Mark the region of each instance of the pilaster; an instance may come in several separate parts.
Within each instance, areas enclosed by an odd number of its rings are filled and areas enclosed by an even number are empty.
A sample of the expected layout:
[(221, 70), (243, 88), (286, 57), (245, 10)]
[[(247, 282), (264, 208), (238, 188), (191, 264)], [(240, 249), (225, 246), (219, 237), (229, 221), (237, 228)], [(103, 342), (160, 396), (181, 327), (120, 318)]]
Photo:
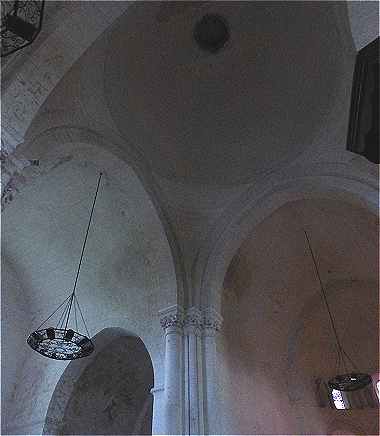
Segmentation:
[(186, 411), (189, 435), (198, 435), (204, 433), (202, 408), (203, 399), (200, 394), (201, 380), (201, 374), (202, 350), (201, 346), (202, 322), (202, 312), (198, 309), (194, 307), (187, 310), (184, 322), (185, 342), (186, 392)]
[(223, 319), (220, 314), (210, 307), (203, 312), (203, 335), (204, 369), (204, 404), (205, 426), (205, 434), (218, 434), (218, 416), (215, 412), (215, 407), (218, 402), (218, 381), (216, 375), (218, 364), (217, 360), (216, 337), (222, 327)]
[(164, 388), (162, 410), (162, 429), (164, 434), (171, 435), (182, 434), (183, 430), (182, 416), (183, 406), (183, 330), (184, 310), (179, 306), (176, 305), (160, 311), (160, 321), (161, 325), (164, 330), (165, 342), (165, 369)]
[(216, 353), (216, 336), (222, 325), (222, 317), (211, 308), (201, 311), (194, 306), (185, 312), (180, 306), (173, 306), (160, 312), (160, 322), (164, 331), (165, 343), (165, 380), (162, 392), (154, 390), (155, 402), (159, 401), (161, 410), (155, 413), (155, 420), (159, 414), (161, 423), (152, 425), (156, 431), (166, 434), (184, 434), (189, 435), (214, 434), (217, 427), (218, 417), (215, 413), (215, 404), (217, 404), (217, 393), (218, 389), (216, 375), (217, 360)]

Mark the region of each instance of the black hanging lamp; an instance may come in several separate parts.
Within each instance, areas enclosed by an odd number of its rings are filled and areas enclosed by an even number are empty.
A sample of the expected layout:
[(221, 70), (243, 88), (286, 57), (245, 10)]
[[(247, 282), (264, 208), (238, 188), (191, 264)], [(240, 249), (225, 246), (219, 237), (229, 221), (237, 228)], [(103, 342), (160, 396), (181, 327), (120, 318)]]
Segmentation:
[(42, 24), (45, 0), (29, 0), (23, 1), (19, 0), (13, 1), (2, 0), (0, 3), (1, 13), (1, 57), (4, 57), (31, 44), (40, 32)]
[[(95, 205), (99, 189), (102, 173), (100, 173), (85, 236), (72, 292), (44, 322), (32, 333), (28, 337), (27, 342), (31, 348), (46, 357), (58, 360), (72, 360), (85, 357), (92, 353), (94, 349), (80, 306), (75, 293), (85, 249), (91, 223)], [(58, 315), (60, 309), (62, 310), (61, 314), (55, 327), (40, 328), (50, 319), (56, 314)], [(79, 314), (84, 327), (86, 331), (87, 336), (78, 332), (78, 322), (77, 315)], [(75, 328), (68, 328), (71, 313), (74, 312), (73, 319), (74, 317)]]
[[(338, 362), (337, 375), (330, 379), (328, 382), (329, 388), (341, 391), (353, 391), (364, 388), (366, 386), (372, 383), (372, 377), (368, 374), (359, 372), (355, 364), (344, 349), (338, 335), (332, 312), (327, 300), (326, 294), (319, 272), (316, 260), (306, 231), (304, 231), (306, 239), (313, 261), (318, 279), (320, 284), (322, 297), (326, 306), (335, 338), (337, 347), (338, 357)], [(351, 371), (347, 368), (352, 367)]]

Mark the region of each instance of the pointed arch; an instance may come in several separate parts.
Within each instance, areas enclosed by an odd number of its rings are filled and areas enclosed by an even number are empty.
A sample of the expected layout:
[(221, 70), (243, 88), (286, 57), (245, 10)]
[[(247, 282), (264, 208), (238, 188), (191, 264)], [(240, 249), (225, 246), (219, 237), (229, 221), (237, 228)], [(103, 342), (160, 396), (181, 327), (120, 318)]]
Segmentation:
[(314, 165), (303, 168), (294, 168), (290, 175), (281, 174), (271, 183), (251, 188), (228, 208), (215, 227), (204, 247), (200, 252), (194, 278), (199, 290), (196, 300), (204, 307), (213, 307), (219, 312), (221, 306), (220, 295), (225, 275), (234, 255), (245, 239), (252, 231), (254, 227), (280, 207), (291, 201), (306, 199), (330, 199), (344, 202), (361, 207), (378, 217), (379, 209), (378, 175), (375, 167), (374, 172), (363, 171), (360, 160), (346, 164), (336, 164), (330, 163)]
[[(101, 330), (109, 325), (117, 325), (126, 330), (136, 332), (151, 353), (156, 383), (160, 386), (163, 382), (164, 346), (158, 311), (181, 301), (173, 253), (169, 244), (166, 231), (149, 194), (130, 165), (102, 146), (96, 135), (85, 135), (84, 130), (56, 129), (53, 136), (48, 135), (23, 150), (32, 154), (38, 149), (41, 166), (25, 168), (14, 200), (7, 205), (2, 215), (2, 242), (10, 257), (15, 258), (20, 266), (17, 272), (28, 286), (25, 292), (39, 304), (30, 307), (34, 329), (42, 318), (56, 308), (61, 297), (66, 295), (72, 285), (73, 275), (79, 256), (89, 211), (91, 197), (99, 171), (105, 172), (94, 215), (92, 231), (87, 244), (85, 264), (81, 271), (78, 295), (90, 333)], [(46, 391), (56, 384), (63, 368), (64, 363), (51, 361), (28, 349), (21, 376), (10, 407), (12, 412), (8, 417), (10, 433), (32, 434), (41, 432), (49, 401)], [(16, 350), (13, 358), (18, 360), (22, 356)]]
[[(51, 397), (45, 420), (43, 434), (151, 434), (153, 400), (150, 391), (154, 384), (154, 379), (152, 362), (148, 352), (142, 340), (120, 328), (105, 328), (92, 338), (95, 346), (95, 352), (90, 357), (71, 362), (66, 368), (59, 380)], [(123, 419), (118, 416), (119, 412), (123, 412)]]

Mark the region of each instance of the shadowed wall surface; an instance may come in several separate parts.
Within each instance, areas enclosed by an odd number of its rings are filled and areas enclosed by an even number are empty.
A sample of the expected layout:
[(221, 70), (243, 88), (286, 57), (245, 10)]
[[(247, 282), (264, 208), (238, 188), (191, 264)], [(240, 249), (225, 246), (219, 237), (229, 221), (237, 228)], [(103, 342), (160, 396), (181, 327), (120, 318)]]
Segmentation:
[(221, 397), (225, 401), (224, 410), (231, 411), (225, 418), (224, 428), (239, 434), (328, 434), (334, 427), (334, 422), (339, 420), (341, 427), (362, 434), (378, 434), (377, 409), (366, 408), (361, 410), (340, 411), (329, 408), (327, 398), (322, 408), (316, 390), (316, 379), (326, 380), (335, 374), (337, 359), (334, 339), (326, 309), (321, 298), (319, 284), (302, 229), (308, 232), (328, 298), (336, 319), (337, 328), (345, 348), (362, 372), (377, 373), (378, 340), (378, 281), (377, 270), (378, 260), (377, 243), (378, 225), (377, 218), (350, 205), (323, 200), (295, 202), (284, 206), (259, 225), (244, 243), (235, 257), (226, 276), (223, 299), (224, 333), (218, 345), (222, 378)]
[[(2, 352), (3, 392), (12, 397), (12, 408), (4, 409), (6, 402), (2, 402), (4, 432), (12, 434), (41, 434), (47, 409), (56, 384), (68, 363), (45, 358), (29, 349), (25, 339), (64, 299), (72, 288), (99, 170), (95, 159), (102, 160), (103, 169), (108, 164), (113, 167), (102, 180), (77, 289), (78, 297), (90, 334), (111, 326), (118, 326), (141, 337), (152, 357), (157, 383), (163, 378), (163, 353), (158, 312), (161, 307), (175, 301), (176, 281), (170, 251), (165, 234), (151, 202), (133, 171), (118, 160), (91, 147), (84, 151), (85, 161), (75, 157), (52, 168), (26, 188), (17, 203), (10, 204), (2, 217), (2, 254), (10, 267), (2, 270), (1, 282), (3, 295), (2, 308), (8, 303), (7, 314), (2, 321), (2, 330), (10, 332), (6, 336), (7, 359)], [(80, 153), (81, 145), (75, 143), (69, 153)], [(12, 362), (19, 362), (16, 375)], [(58, 148), (66, 154), (65, 145)], [(55, 327), (58, 319), (52, 319)], [(22, 315), (27, 309), (28, 317)], [(11, 271), (16, 268), (17, 275)]]
[[(61, 378), (52, 398), (47, 417), (44, 434), (105, 434), (109, 435), (134, 434), (151, 434), (152, 428), (152, 397), (149, 390), (153, 387), (153, 369), (149, 355), (143, 343), (139, 338), (126, 336), (114, 340), (93, 358), (89, 357), (87, 366), (74, 383), (74, 387), (67, 402), (65, 389), (72, 389), (73, 380), (68, 372), (70, 365)], [(54, 415), (54, 411), (58, 410), (57, 406), (65, 407), (63, 418), (58, 421)]]

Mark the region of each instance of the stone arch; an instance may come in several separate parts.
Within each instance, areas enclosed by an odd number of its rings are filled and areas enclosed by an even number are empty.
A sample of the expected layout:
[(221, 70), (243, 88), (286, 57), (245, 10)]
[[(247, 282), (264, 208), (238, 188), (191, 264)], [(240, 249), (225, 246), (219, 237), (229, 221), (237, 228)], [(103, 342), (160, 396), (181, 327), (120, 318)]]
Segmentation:
[[(145, 166), (144, 162), (134, 149), (123, 142), (123, 148), (128, 150), (127, 154), (120, 150), (120, 144), (106, 139), (100, 134), (86, 128), (67, 126), (58, 126), (49, 129), (25, 142), (18, 147), (15, 156), (24, 161), (38, 158), (38, 168), (27, 166), (13, 179), (17, 180), (12, 187), (13, 191), (20, 191), (27, 185), (36, 179), (61, 165), (74, 160), (91, 161), (104, 171), (106, 175), (111, 175), (115, 168), (121, 165), (128, 168), (128, 171), (134, 173), (135, 177), (141, 184), (146, 194), (154, 205), (155, 211), (159, 218), (171, 249), (173, 262), (176, 270), (177, 292), (178, 304), (183, 304), (186, 285), (183, 278), (185, 277), (182, 255), (173, 231), (158, 198), (155, 185), (150, 173)], [(114, 178), (122, 177), (120, 168)]]
[[(43, 434), (114, 434), (116, 429), (122, 434), (151, 434), (153, 397), (150, 391), (154, 384), (154, 378), (152, 360), (142, 340), (138, 337), (120, 328), (106, 328), (92, 337), (95, 347), (94, 353), (90, 357), (70, 362), (61, 376), (53, 392), (46, 415)], [(131, 406), (135, 407), (134, 413), (129, 414), (128, 419), (114, 423), (118, 418), (118, 411), (128, 415), (128, 411)], [(96, 408), (89, 413), (90, 416), (82, 415), (83, 407), (87, 409), (92, 406)], [(91, 422), (91, 414), (93, 419), (106, 414), (98, 423)], [(87, 388), (91, 393), (82, 394), (80, 388)], [(115, 359), (115, 351), (121, 354)], [(75, 410), (79, 404), (82, 410)], [(116, 427), (125, 424), (124, 428)]]
[(220, 294), (227, 269), (241, 244), (257, 225), (277, 209), (289, 202), (305, 199), (328, 199), (345, 202), (363, 208), (372, 214), (378, 216), (378, 186), (377, 175), (365, 174), (355, 163), (345, 164), (330, 164), (312, 166), (301, 169), (295, 168), (290, 176), (285, 173), (280, 175), (271, 183), (250, 189), (229, 207), (218, 223), (206, 244), (199, 254), (194, 276), (194, 281), (199, 290), (196, 300), (203, 307), (213, 307), (220, 312)]
[[(311, 232), (312, 243), (331, 307), (335, 309), (337, 327), (346, 350), (363, 372), (371, 373), (376, 367), (377, 343), (373, 332), (377, 330), (377, 311), (378, 285), (376, 256), (378, 249), (376, 242), (377, 222), (372, 213), (347, 203), (312, 199), (286, 204), (262, 222), (247, 237), (231, 263), (223, 285), (222, 314), (224, 318), (224, 327), (219, 339), (218, 379), (221, 386), (220, 393), (221, 408), (231, 414), (221, 426), (245, 434), (307, 434), (326, 431), (330, 419), (339, 413), (327, 405), (320, 405), (315, 390), (316, 377), (330, 377), (334, 371), (336, 358), (334, 342), (330, 337), (329, 321), (319, 293), (319, 284), (304, 240), (303, 227)], [(346, 426), (356, 420), (362, 422), (366, 429), (372, 428), (372, 420), (377, 410), (369, 409), (362, 411), (352, 411), (345, 421)], [(366, 310), (372, 303), (373, 311)]]
[[(94, 231), (88, 241), (87, 249), (88, 257), (81, 272), (78, 295), (90, 333), (114, 324), (136, 333), (142, 339), (152, 358), (156, 388), (163, 385), (164, 346), (159, 320), (159, 310), (179, 302), (175, 264), (166, 233), (149, 196), (134, 170), (122, 160), (85, 137), (69, 137), (61, 141), (45, 143), (40, 156), (40, 166), (25, 168), (17, 196), (4, 210), (2, 216), (2, 240), (10, 259), (17, 259), (21, 279), (29, 285), (26, 291), (37, 303), (37, 308), (30, 307), (32, 322), (31, 329), (36, 328), (63, 300), (72, 285), (72, 274), (77, 263), (92, 196), (99, 171), (103, 170), (104, 176), (94, 216)], [(66, 363), (46, 359), (26, 347), (28, 352), (23, 363), (23, 368), (11, 407), (9, 433), (40, 434), (50, 397), (49, 388), (55, 386)], [(16, 353), (14, 359), (22, 357)]]

